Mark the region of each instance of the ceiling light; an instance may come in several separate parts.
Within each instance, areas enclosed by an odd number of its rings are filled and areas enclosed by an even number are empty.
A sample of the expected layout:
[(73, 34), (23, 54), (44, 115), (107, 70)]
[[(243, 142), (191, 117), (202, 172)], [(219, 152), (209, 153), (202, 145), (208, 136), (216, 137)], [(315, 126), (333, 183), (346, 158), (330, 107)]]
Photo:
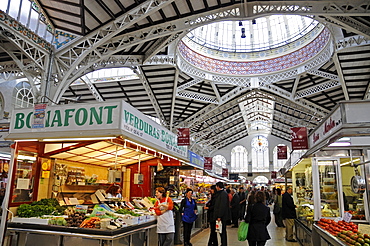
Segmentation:
[(43, 139), (41, 140), (47, 142), (58, 141), (77, 141), (94, 140), (102, 140), (109, 139), (113, 139), (116, 137), (94, 137), (92, 138), (67, 138), (51, 139)]
[(350, 146), (351, 144), (351, 142), (335, 142), (331, 144), (330, 143), (329, 147), (337, 147)]
[(18, 161), (19, 159), (26, 160), (31, 160), (35, 161), (36, 159), (36, 157), (32, 156), (18, 155), (17, 157)]

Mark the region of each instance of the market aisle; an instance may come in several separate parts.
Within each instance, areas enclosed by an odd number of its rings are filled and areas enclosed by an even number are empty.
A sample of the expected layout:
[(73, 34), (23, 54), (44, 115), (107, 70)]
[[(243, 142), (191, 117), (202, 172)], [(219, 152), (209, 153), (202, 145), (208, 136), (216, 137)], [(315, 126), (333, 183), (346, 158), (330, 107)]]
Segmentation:
[[(273, 214), (272, 216), (272, 220), (268, 227), (268, 230), (270, 234), (271, 238), (271, 239), (267, 241), (266, 246), (298, 246), (299, 244), (298, 242), (294, 243), (290, 242), (288, 242), (284, 239), (285, 233), (285, 228), (279, 228), (275, 226)], [(237, 228), (231, 228), (231, 226), (227, 226), (228, 240), (228, 245), (233, 246), (246, 246), (248, 245), (247, 241), (243, 242), (238, 241), (237, 234)], [(199, 233), (193, 237), (192, 236), (191, 243), (195, 246), (206, 246), (208, 242), (209, 236), (209, 228), (208, 228)]]

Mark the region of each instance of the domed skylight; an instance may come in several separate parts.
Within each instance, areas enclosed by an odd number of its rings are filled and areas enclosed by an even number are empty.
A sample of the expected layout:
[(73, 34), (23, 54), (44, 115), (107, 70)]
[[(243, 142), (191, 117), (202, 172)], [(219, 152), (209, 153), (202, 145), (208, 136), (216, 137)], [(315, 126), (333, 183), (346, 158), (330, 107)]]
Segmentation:
[(265, 50), (285, 45), (294, 41), (300, 38), (314, 29), (318, 22), (308, 17), (291, 15), (272, 15), (253, 20), (237, 21), (223, 21), (214, 23), (197, 28), (187, 34), (188, 38), (197, 44), (208, 48), (226, 52), (252, 52)]

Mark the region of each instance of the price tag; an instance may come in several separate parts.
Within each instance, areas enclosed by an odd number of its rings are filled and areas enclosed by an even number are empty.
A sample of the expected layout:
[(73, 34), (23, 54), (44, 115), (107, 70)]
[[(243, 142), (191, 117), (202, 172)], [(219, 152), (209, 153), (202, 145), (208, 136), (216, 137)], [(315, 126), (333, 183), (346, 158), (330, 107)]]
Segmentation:
[(352, 217), (352, 214), (351, 214), (347, 212), (345, 212), (343, 218), (344, 221), (346, 222), (350, 222)]

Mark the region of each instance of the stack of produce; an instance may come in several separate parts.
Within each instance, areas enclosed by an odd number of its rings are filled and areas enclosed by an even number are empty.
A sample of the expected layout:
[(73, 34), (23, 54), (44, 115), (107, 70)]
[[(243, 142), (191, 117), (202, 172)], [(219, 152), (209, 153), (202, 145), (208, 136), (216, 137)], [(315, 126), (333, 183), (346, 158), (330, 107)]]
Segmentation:
[(32, 202), (31, 204), (22, 204), (18, 207), (17, 212), (17, 216), (26, 218), (35, 217), (40, 217), (44, 215), (60, 215), (64, 213), (65, 207), (59, 205), (59, 203), (56, 199), (52, 198), (50, 199), (42, 199), (39, 201)]
[(357, 225), (352, 222), (339, 221), (337, 222), (333, 220), (329, 219), (321, 218), (317, 223), (319, 227), (327, 231), (334, 236), (335, 236), (348, 245), (357, 246), (370, 246), (370, 235), (366, 234), (364, 234), (358, 231), (358, 225)]

